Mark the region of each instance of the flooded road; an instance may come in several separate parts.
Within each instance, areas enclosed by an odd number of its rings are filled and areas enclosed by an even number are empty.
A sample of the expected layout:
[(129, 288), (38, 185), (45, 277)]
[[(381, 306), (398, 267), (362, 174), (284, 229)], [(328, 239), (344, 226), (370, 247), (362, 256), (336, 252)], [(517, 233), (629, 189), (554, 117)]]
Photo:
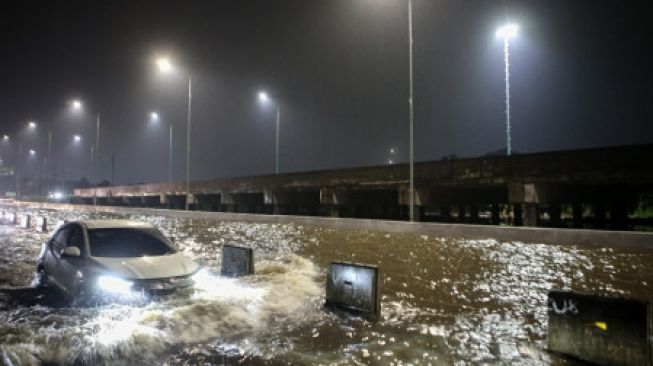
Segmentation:
[[(95, 307), (63, 307), (43, 301), (34, 304), (17, 302), (11, 292), (0, 292), (0, 355), (4, 364), (165, 364), (315, 364), (548, 365), (571, 365), (575, 362), (545, 351), (547, 330), (546, 293), (550, 288), (568, 289), (601, 294), (620, 294), (650, 300), (653, 277), (653, 254), (636, 250), (556, 246), (533, 243), (505, 242), (348, 230), (339, 230), (284, 224), (261, 224), (166, 218), (157, 216), (76, 213), (69, 211), (42, 211), (51, 222), (84, 218), (125, 218), (150, 222), (174, 240), (181, 251), (219, 273), (221, 247), (225, 244), (245, 245), (254, 249), (256, 274), (248, 278), (232, 279), (213, 277), (194, 290), (142, 303), (110, 303)], [(380, 266), (381, 320), (374, 322), (323, 309), (326, 268), (331, 260), (347, 260)], [(10, 226), (0, 226), (0, 286), (25, 286), (34, 280), (35, 259), (48, 235)]]

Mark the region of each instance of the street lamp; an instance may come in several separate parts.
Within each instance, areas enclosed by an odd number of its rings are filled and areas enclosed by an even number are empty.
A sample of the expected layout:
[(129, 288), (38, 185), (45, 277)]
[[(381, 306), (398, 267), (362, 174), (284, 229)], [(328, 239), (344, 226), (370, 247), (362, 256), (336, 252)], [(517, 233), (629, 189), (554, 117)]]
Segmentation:
[(409, 196), (409, 216), (411, 222), (415, 220), (415, 197), (414, 174), (414, 104), (413, 91), (414, 87), (413, 74), (413, 14), (412, 0), (408, 0), (408, 34), (409, 56), (409, 138)]
[[(172, 123), (169, 123), (169, 140), (168, 163), (168, 183), (172, 183), (172, 158), (173, 136), (173, 128)], [(156, 112), (151, 112), (150, 115), (150, 120), (152, 123), (156, 123), (159, 121), (160, 117), (158, 113)]]
[(510, 23), (499, 28), (496, 32), (496, 37), (503, 40), (503, 44), (505, 71), (505, 102), (506, 106), (505, 110), (506, 118), (506, 147), (507, 155), (511, 155), (511, 141), (510, 118), (510, 88), (509, 79), (510, 75), (509, 70), (509, 52), (510, 40), (517, 35), (519, 28), (518, 24)]
[(76, 134), (76, 135), (73, 136), (73, 140), (76, 144), (77, 143), (81, 142), (81, 136)]
[(29, 155), (32, 156), (36, 156), (36, 150), (34, 149), (29, 149)]
[[(280, 107), (278, 102), (276, 102), (276, 128), (275, 151), (275, 174), (279, 174), (279, 148), (280, 126)], [(260, 91), (258, 94), (258, 99), (261, 104), (267, 104), (271, 102), (271, 99), (268, 94), (264, 91)]]
[(34, 130), (37, 126), (37, 123), (33, 121), (28, 121), (27, 123), (28, 127), (30, 130)]
[[(189, 211), (190, 197), (190, 164), (191, 142), (191, 116), (192, 94), (192, 79), (190, 74), (188, 74), (188, 94), (187, 117), (187, 139), (186, 174), (186, 196), (185, 209)], [(168, 57), (162, 57), (156, 60), (156, 64), (158, 69), (161, 73), (168, 74), (172, 72), (174, 68), (172, 63)], [(169, 173), (170, 177), (171, 173)]]
[(2, 141), (4, 142), (8, 142), (10, 140), (9, 136), (5, 134), (4, 136), (3, 134)]
[[(97, 204), (97, 187), (98, 175), (97, 171), (99, 150), (100, 144), (100, 114), (98, 111), (96, 118), (96, 141), (95, 145), (91, 147), (93, 158), (93, 172), (95, 183), (94, 189), (93, 202), (94, 206), (98, 205)], [(70, 104), (73, 111), (81, 111), (83, 106), (82, 102), (78, 99), (73, 99)]]
[(82, 105), (81, 101), (77, 99), (73, 99), (70, 103), (72, 109), (75, 110), (81, 110), (82, 106)]

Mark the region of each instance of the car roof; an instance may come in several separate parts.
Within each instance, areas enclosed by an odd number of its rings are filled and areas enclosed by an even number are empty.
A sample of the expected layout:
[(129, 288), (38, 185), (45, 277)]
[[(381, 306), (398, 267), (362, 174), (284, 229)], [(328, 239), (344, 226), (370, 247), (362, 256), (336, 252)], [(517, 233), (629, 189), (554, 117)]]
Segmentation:
[(152, 224), (142, 222), (127, 220), (82, 220), (77, 222), (83, 224), (88, 229), (97, 229), (120, 228), (153, 228)]

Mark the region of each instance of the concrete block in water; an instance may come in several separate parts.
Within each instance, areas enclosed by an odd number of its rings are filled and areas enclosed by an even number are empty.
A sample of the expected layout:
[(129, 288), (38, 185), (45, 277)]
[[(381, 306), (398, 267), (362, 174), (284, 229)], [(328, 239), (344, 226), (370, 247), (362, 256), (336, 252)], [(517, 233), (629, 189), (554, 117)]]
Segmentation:
[(36, 222), (36, 230), (40, 232), (47, 232), (47, 219), (44, 217), (37, 217)]
[(224, 276), (234, 277), (250, 275), (254, 273), (254, 268), (253, 251), (251, 248), (241, 247), (233, 245), (224, 245), (222, 252), (221, 275)]
[(27, 229), (28, 229), (31, 227), (32, 223), (32, 219), (31, 215), (27, 214), (23, 214), (21, 220), (21, 227)]
[(649, 326), (649, 303), (635, 300), (587, 295), (564, 291), (550, 291), (548, 297), (548, 348), (553, 351), (559, 352), (601, 365), (650, 365)]
[(377, 317), (379, 313), (378, 286), (378, 266), (344, 262), (332, 262), (329, 267), (327, 275), (326, 292), (326, 305), (335, 307), (373, 317)]

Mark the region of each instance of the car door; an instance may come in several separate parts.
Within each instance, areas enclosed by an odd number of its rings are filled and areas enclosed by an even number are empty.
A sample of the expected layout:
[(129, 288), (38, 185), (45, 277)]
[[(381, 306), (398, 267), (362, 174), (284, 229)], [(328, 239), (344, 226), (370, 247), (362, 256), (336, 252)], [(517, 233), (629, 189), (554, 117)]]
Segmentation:
[(66, 242), (70, 233), (70, 226), (65, 226), (57, 231), (50, 241), (47, 249), (46, 250), (44, 263), (45, 271), (49, 278), (57, 285), (61, 287), (65, 286), (60, 281), (60, 276), (59, 272), (61, 257)]
[(79, 249), (80, 255), (79, 257), (60, 256), (59, 268), (57, 272), (60, 277), (60, 283), (70, 292), (76, 294), (78, 290), (81, 277), (81, 273), (80, 270), (84, 264), (85, 242), (83, 230), (79, 224), (72, 224), (69, 228), (70, 230), (65, 243), (64, 248), (69, 247), (75, 247)]

